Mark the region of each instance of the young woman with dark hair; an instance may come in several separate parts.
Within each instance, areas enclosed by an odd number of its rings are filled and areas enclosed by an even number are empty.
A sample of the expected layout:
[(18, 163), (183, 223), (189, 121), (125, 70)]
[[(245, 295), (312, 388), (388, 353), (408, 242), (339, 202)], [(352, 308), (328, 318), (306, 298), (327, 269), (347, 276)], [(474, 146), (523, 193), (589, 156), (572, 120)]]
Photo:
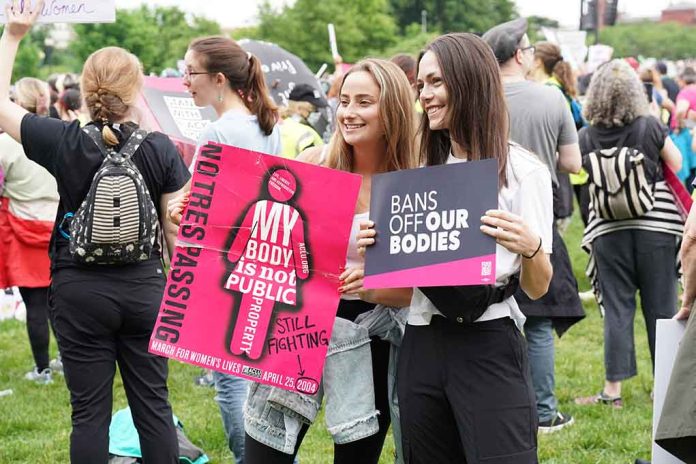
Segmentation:
[[(467, 287), (452, 287), (450, 300), (461, 304), (461, 311), (472, 314), (473, 323), (461, 323), (445, 317), (426, 295), (427, 290), (414, 289), (408, 322), (400, 353), (398, 376), (398, 387), (404, 455), (407, 463), (509, 463), (524, 464), (537, 462), (535, 396), (531, 383), (524, 339), (520, 330), (524, 318), (510, 292), (489, 306), (476, 308), (467, 299)], [(496, 60), (489, 46), (474, 34), (448, 34), (438, 38), (428, 45), (419, 62), (418, 83), (421, 104), (425, 112), (422, 122), (421, 163), (430, 166), (495, 158), (498, 162), (499, 209), (488, 211), (482, 219), (481, 231), (497, 239), (496, 286), (511, 290), (515, 287), (514, 276), (519, 273), (519, 285), (532, 298), (539, 298), (547, 291), (552, 272), (548, 255), (551, 250), (552, 198), (550, 174), (535, 156), (508, 140), (508, 119), (503, 89)], [(362, 248), (374, 244), (375, 230), (362, 231), (358, 245)]]
[[(202, 133), (198, 142), (198, 148), (210, 141), (275, 155), (282, 155), (282, 146), (279, 128), (276, 124), (278, 120), (277, 109), (269, 94), (259, 59), (241, 48), (235, 41), (224, 37), (215, 36), (196, 39), (190, 44), (185, 56), (184, 83), (197, 106), (212, 105), (218, 117)], [(229, 448), (233, 453), (238, 464), (245, 462), (243, 406), (249, 382), (244, 379), (214, 371), (213, 376), (217, 393), (216, 397), (220, 410)], [(181, 213), (188, 199), (188, 192), (169, 203), (170, 218), (177, 224), (181, 221)], [(193, 159), (191, 169), (196, 165)]]

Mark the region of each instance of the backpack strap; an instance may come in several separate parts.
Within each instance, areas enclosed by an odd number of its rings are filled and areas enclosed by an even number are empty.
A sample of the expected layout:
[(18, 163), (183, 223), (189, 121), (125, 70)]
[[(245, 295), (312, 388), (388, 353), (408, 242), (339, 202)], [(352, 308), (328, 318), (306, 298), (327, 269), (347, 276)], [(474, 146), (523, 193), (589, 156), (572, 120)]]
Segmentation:
[(104, 156), (117, 154), (126, 159), (130, 159), (147, 137), (148, 132), (139, 128), (134, 131), (118, 153), (112, 147), (108, 147), (104, 142), (102, 134), (96, 126), (91, 124), (84, 127), (83, 131), (90, 137), (100, 150)]
[[(592, 126), (587, 126), (587, 133), (594, 151), (603, 149), (600, 143), (596, 132), (596, 128)], [(626, 140), (631, 131), (629, 130), (624, 130), (624, 132), (619, 138), (615, 146), (618, 153), (623, 147)], [(644, 121), (640, 120), (638, 128), (639, 132), (639, 137), (642, 137), (642, 134), (644, 125)]]
[(131, 135), (127, 141), (119, 152), (119, 154), (126, 159), (130, 159), (135, 153), (140, 146), (145, 140), (148, 134), (148, 132), (142, 129), (136, 129)]

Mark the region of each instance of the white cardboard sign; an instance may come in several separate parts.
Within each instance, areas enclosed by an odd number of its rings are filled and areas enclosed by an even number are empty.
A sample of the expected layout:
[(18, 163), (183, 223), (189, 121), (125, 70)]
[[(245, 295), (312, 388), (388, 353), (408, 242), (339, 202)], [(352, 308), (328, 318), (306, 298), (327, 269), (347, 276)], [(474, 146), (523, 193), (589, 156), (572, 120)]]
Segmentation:
[[(40, 23), (96, 23), (115, 22), (116, 15), (115, 6), (115, 0), (45, 0), (44, 6), (41, 14), (37, 21)], [(0, 0), (0, 24), (4, 24), (6, 21), (4, 10), (4, 6), (8, 0)], [(35, 5), (36, 0), (30, 2)], [(31, 0), (25, 0), (27, 4)]]
[(654, 442), (654, 436), (663, 407), (671, 374), (679, 345), (685, 331), (685, 322), (671, 319), (657, 319), (656, 336), (655, 370), (654, 383), (653, 424), (652, 464), (685, 464)]

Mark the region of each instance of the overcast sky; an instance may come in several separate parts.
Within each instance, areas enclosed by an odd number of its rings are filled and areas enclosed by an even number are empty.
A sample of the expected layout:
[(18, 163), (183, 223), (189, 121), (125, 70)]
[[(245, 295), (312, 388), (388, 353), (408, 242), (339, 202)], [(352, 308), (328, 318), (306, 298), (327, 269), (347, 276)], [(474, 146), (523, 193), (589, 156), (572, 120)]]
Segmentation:
[[(129, 8), (137, 6), (142, 3), (162, 5), (175, 5), (186, 11), (205, 16), (218, 21), (225, 27), (235, 27), (254, 24), (257, 5), (261, 2), (257, 0), (207, 0), (203, 1), (181, 0), (115, 0), (118, 8)], [(580, 0), (516, 0), (520, 14), (524, 16), (538, 15), (556, 19), (563, 25), (577, 27), (580, 7)], [(619, 0), (619, 10), (633, 17), (659, 16), (661, 9), (677, 1), (671, 0)], [(271, 0), (272, 4), (280, 6), (293, 0)]]

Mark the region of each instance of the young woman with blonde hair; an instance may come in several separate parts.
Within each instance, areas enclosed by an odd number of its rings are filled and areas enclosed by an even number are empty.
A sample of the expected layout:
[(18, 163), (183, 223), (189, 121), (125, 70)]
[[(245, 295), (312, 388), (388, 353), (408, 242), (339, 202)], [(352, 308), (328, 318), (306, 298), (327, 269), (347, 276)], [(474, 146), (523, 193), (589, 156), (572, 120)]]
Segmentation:
[[(113, 379), (118, 365), (139, 438), (144, 463), (178, 463), (178, 446), (167, 389), (168, 368), (166, 359), (148, 353), (148, 343), (157, 315), (165, 284), (159, 242), (155, 246), (148, 259), (131, 264), (90, 266), (81, 264), (70, 254), (65, 224), (83, 201), (104, 158), (101, 149), (76, 121), (70, 123), (38, 116), (11, 102), (8, 95), (9, 82), (19, 43), (28, 32), (41, 10), (44, 2), (13, 2), (6, 6), (6, 24), (0, 42), (0, 126), (13, 138), (21, 143), (27, 156), (45, 168), (56, 179), (60, 200), (51, 245), (51, 309), (72, 406), (72, 427), (70, 457), (72, 463), (103, 463), (109, 460), (109, 426), (112, 410)], [(118, 151), (138, 128), (133, 121), (134, 106), (143, 82), (141, 65), (135, 56), (120, 48), (108, 47), (95, 52), (86, 60), (82, 74), (82, 91), (93, 125), (101, 132), (104, 143)], [(189, 174), (173, 143), (162, 133), (150, 133), (144, 137), (131, 159), (140, 172), (160, 218), (168, 200), (179, 192), (189, 179)], [(166, 226), (164, 235), (171, 254), (174, 246), (176, 229)]]
[[(394, 307), (403, 307), (409, 305), (411, 289), (388, 289), (366, 290), (362, 287), (364, 272), (364, 262), (357, 249), (357, 234), (361, 227), (365, 227), (369, 216), (371, 181), (374, 174), (416, 167), (414, 116), (410, 86), (403, 72), (393, 63), (376, 59), (366, 59), (356, 64), (342, 77), (338, 91), (337, 128), (328, 146), (309, 149), (297, 158), (303, 161), (362, 175), (362, 183), (356, 207), (352, 233), (347, 253), (345, 270), (340, 277), (341, 283), (339, 290), (341, 297), (337, 317), (353, 321), (361, 314), (371, 310), (378, 304)], [(348, 443), (334, 445), (334, 463), (354, 463), (369, 464), (378, 462), (390, 422), (387, 382), (390, 344), (383, 340), (372, 337), (371, 344), (373, 381), (379, 428), (376, 434)], [(246, 444), (247, 462), (254, 464), (291, 463), (309, 426), (305, 424), (301, 430), (293, 454), (286, 454), (256, 440), (247, 434)], [(342, 377), (351, 378), (348, 371)]]

